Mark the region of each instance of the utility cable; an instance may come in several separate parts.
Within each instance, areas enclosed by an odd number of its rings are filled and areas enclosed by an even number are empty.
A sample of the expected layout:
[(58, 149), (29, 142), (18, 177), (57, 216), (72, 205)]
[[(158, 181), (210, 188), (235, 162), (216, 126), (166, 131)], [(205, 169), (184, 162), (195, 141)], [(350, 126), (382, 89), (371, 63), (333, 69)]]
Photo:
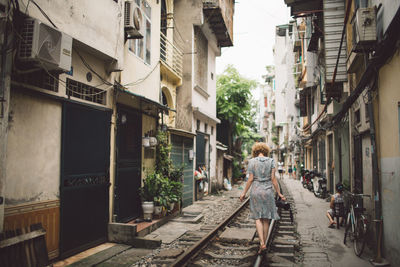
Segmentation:
[[(53, 22), (50, 18), (42, 9), (34, 0), (30, 0), (30, 2), (32, 2), (39, 10), (42, 14), (52, 25), (54, 27), (57, 29), (59, 28), (53, 23)], [(28, 3), (29, 5), (29, 2)]]

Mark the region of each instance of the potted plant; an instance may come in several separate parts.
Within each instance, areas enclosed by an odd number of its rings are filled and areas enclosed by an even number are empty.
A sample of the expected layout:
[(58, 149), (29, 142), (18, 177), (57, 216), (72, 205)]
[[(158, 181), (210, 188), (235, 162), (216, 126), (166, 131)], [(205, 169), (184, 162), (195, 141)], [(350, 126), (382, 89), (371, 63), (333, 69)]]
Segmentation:
[(148, 174), (144, 180), (143, 181), (143, 187), (141, 187), (139, 191), (142, 201), (142, 207), (144, 215), (144, 219), (151, 219), (153, 211), (154, 211), (154, 202), (155, 198), (160, 190), (161, 183), (160, 182), (160, 175), (155, 172), (151, 172), (153, 173)]

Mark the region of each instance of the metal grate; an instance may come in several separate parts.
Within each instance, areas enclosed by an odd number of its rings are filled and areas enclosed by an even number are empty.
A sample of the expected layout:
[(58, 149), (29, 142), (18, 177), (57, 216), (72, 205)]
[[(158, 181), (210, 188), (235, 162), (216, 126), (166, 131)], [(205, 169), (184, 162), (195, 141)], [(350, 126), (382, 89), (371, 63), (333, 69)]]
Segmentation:
[(47, 90), (54, 92), (58, 92), (59, 86), (59, 74), (52, 72), (51, 71), (47, 72), (44, 70), (39, 70), (41, 71), (36, 71), (31, 73), (23, 74), (14, 74), (13, 79), (13, 80), (31, 85)]
[(88, 101), (104, 105), (106, 105), (106, 91), (74, 80), (67, 78), (67, 90), (66, 95), (82, 99)]
[(34, 25), (35, 21), (32, 19), (25, 19), (21, 33), (22, 41), (20, 42), (19, 51), (19, 57), (22, 58), (30, 58), (32, 55), (33, 35), (34, 31)]

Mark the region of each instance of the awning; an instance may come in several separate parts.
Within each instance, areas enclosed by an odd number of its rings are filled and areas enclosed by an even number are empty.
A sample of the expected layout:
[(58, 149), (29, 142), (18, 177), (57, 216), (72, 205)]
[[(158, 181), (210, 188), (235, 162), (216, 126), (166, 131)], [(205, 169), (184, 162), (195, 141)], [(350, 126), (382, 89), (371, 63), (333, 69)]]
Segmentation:
[(228, 150), (228, 147), (222, 143), (217, 141), (216, 146), (217, 150), (226, 151)]
[(126, 89), (121, 85), (118, 84), (113, 87), (116, 89), (117, 94), (121, 94), (121, 96), (129, 96), (129, 97), (134, 99), (135, 100), (133, 104), (134, 104), (138, 105), (138, 109), (142, 112), (151, 116), (158, 116), (159, 111), (171, 111), (175, 112), (177, 111), (172, 109), (167, 106), (165, 106), (160, 103), (145, 97), (145, 96), (140, 95), (132, 92)]
[(182, 129), (172, 128), (169, 127), (168, 130), (169, 131), (173, 134), (174, 134), (187, 137), (192, 138), (198, 134), (188, 131)]

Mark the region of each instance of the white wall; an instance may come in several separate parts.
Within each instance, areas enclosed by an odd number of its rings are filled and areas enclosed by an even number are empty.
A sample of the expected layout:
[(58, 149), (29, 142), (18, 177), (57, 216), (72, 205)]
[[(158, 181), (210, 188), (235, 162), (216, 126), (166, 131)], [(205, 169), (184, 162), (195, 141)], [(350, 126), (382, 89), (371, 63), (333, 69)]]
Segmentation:
[[(123, 30), (124, 8), (124, 1), (115, 2), (111, 0), (79, 0), (61, 1), (37, 0), (35, 1), (50, 18), (60, 31), (64, 32), (76, 39), (94, 48), (111, 57), (121, 61), (123, 57), (123, 50), (124, 34)], [(51, 23), (46, 19), (35, 5), (30, 3), (26, 12), (31, 16), (37, 18), (44, 23), (51, 26)], [(22, 13), (26, 11), (26, 4), (30, 1), (19, 1)], [(98, 18), (101, 13), (101, 19)]]
[(371, 0), (372, 6), (379, 6), (379, 4), (383, 4), (379, 11), (377, 15), (377, 26), (378, 38), (380, 39), (381, 36), (383, 36), (390, 24), (392, 20), (400, 6), (400, 0)]
[(146, 0), (151, 7), (151, 55), (150, 64), (145, 63), (145, 61), (129, 50), (129, 41), (126, 42), (124, 46), (124, 69), (121, 75), (121, 84), (125, 85), (132, 92), (146, 97), (154, 101), (159, 102), (161, 89), (160, 82), (160, 68), (159, 64), (160, 58), (160, 20), (161, 12), (160, 1), (158, 5), (156, 0)]
[(16, 205), (24, 203), (59, 199), (60, 163), (61, 123), (61, 103), (43, 97), (30, 95), (16, 90), (12, 90), (10, 111), (11, 117), (9, 125), (7, 152), (6, 177), (6, 189), (5, 191), (6, 205)]

